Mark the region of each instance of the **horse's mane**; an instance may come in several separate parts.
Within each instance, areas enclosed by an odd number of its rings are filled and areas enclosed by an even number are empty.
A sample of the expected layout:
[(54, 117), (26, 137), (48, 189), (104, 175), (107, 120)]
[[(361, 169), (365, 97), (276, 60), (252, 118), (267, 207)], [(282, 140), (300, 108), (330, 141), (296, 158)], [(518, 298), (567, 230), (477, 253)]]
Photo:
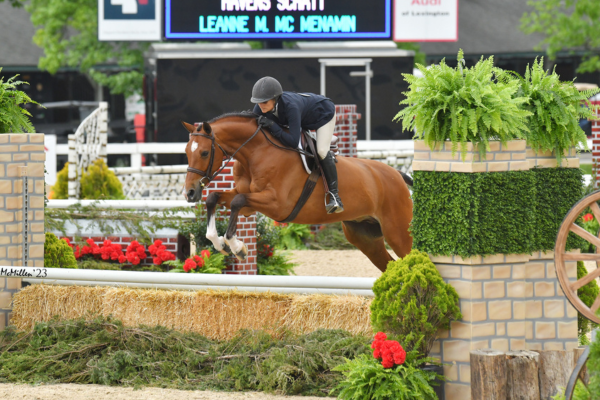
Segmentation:
[(241, 117), (251, 119), (249, 118), (255, 119), (259, 116), (251, 111), (249, 109), (248, 111), (236, 112), (229, 112), (213, 118), (210, 120), (206, 122), (211, 123), (213, 123), (218, 120), (229, 117)]

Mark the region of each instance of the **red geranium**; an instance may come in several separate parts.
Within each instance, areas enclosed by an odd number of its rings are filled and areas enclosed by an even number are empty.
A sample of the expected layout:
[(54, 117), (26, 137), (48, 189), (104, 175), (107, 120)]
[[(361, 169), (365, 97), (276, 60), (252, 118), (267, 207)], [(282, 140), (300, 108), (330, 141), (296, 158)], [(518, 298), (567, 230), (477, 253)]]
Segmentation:
[(161, 265), (165, 261), (175, 260), (176, 256), (172, 253), (166, 250), (166, 246), (161, 243), (164, 243), (160, 240), (155, 240), (154, 244), (148, 247), (150, 254), (153, 258), (153, 263), (156, 265)]
[(201, 256), (204, 258), (209, 258), (211, 255), (210, 250), (202, 250), (201, 252)]
[(183, 268), (185, 272), (190, 272), (190, 270), (195, 269), (197, 268), (197, 264), (193, 259), (189, 258), (184, 263)]
[(193, 260), (197, 265), (197, 266), (201, 268), (205, 265), (205, 261), (204, 258), (197, 255), (196, 254), (193, 258)]
[(125, 258), (123, 254), (122, 247), (118, 244), (114, 244), (109, 240), (105, 240), (102, 247), (99, 249), (100, 257), (104, 260), (109, 260), (121, 262), (124, 262)]
[(143, 245), (142, 245), (137, 241), (132, 241), (126, 250), (126, 258), (130, 263), (134, 265), (138, 265), (143, 260), (147, 257), (146, 252)]
[(588, 213), (583, 216), (583, 221), (586, 222), (592, 221), (594, 218), (594, 216), (590, 213)]
[(371, 346), (374, 350), (373, 355), (375, 359), (380, 359), (383, 367), (386, 368), (391, 368), (395, 365), (402, 365), (406, 359), (406, 352), (398, 342), (393, 340), (387, 340), (387, 335), (382, 332), (377, 333)]

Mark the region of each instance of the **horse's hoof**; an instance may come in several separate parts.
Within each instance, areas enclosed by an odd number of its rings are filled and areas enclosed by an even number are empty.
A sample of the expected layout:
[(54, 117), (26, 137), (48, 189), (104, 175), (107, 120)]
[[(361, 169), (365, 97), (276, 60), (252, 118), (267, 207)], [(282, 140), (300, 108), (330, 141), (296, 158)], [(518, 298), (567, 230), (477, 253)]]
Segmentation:
[(224, 247), (220, 250), (221, 254), (225, 255), (227, 256), (231, 254), (231, 250), (228, 244), (224, 243), (223, 246)]
[(243, 262), (246, 260), (247, 256), (247, 248), (245, 244), (242, 244), (242, 247), (240, 251), (235, 254), (236, 258), (241, 262)]

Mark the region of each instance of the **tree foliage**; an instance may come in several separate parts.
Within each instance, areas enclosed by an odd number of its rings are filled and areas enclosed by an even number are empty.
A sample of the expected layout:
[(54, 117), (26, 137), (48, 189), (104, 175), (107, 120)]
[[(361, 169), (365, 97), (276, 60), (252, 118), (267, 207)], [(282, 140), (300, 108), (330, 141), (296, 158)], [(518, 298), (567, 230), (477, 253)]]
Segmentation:
[(550, 58), (555, 59), (558, 52), (571, 49), (580, 48), (585, 52), (582, 62), (578, 68), (578, 72), (592, 72), (600, 69), (600, 0), (536, 0), (527, 2), (534, 10), (524, 14), (521, 19), (521, 28), (526, 34), (541, 33), (546, 37), (539, 43), (539, 48), (545, 47)]
[[(141, 91), (143, 72), (143, 53), (148, 47), (148, 43), (132, 42), (102, 42), (98, 40), (98, 0), (31, 0), (26, 7), (27, 11), (31, 13), (31, 21), (37, 29), (33, 39), (35, 43), (43, 49), (45, 56), (40, 58), (38, 67), (53, 74), (63, 67), (76, 68), (87, 75), (100, 84), (108, 87), (112, 93), (128, 95)], [(112, 64), (117, 63), (119, 67), (113, 72), (109, 73), (99, 68), (102, 64)]]

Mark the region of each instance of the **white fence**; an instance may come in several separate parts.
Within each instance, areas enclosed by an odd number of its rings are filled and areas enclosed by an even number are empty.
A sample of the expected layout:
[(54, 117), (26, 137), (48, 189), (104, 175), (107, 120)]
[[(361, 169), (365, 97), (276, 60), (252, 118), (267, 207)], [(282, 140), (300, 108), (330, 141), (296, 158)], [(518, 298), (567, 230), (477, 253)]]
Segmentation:
[[(128, 155), (130, 160), (130, 167), (111, 168), (116, 174), (123, 185), (124, 195), (131, 199), (155, 199), (176, 200), (181, 199), (181, 192), (185, 179), (186, 165), (146, 167), (142, 167), (142, 158), (144, 154), (183, 154), (187, 143), (126, 143), (112, 144), (108, 143), (106, 147), (106, 153), (110, 155)], [(412, 161), (414, 150), (413, 140), (396, 141), (357, 141), (358, 157), (378, 160), (408, 173), (412, 172)], [(69, 145), (59, 144), (53, 149), (49, 149), (48, 156), (69, 155)], [(54, 182), (56, 174), (56, 162), (47, 162), (47, 182)], [(52, 146), (53, 141), (47, 141), (46, 146)], [(75, 187), (72, 181), (70, 176), (70, 185)]]
[(255, 292), (264, 292), (310, 294), (316, 293), (327, 294), (373, 296), (372, 288), (375, 278), (325, 277), (257, 276), (246, 275), (190, 274), (145, 272), (65, 269), (55, 268), (6, 267), (0, 267), (0, 277), (16, 277), (32, 284), (42, 284), (76, 286), (108, 286), (179, 290), (205, 290), (209, 289), (250, 291)]

